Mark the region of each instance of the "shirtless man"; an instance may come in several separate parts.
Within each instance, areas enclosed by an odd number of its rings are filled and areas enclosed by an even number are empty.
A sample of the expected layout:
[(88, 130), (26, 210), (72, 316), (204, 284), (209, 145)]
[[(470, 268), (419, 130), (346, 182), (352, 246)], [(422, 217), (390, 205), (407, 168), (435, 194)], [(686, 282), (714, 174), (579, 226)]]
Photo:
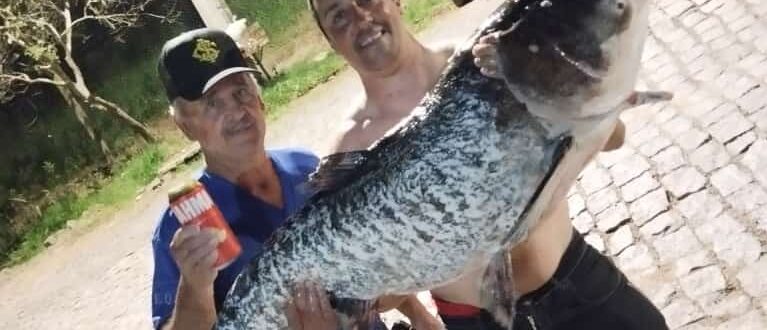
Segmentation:
[[(570, 223), (565, 195), (575, 180), (575, 174), (571, 180), (563, 182), (556, 199), (531, 230), (525, 240), (512, 249), (513, 285), (521, 296), (517, 306), (513, 329), (666, 329), (665, 320), (658, 310), (638, 291), (629, 284), (625, 277), (608, 259), (586, 244)], [(366, 98), (351, 119), (348, 129), (341, 138), (336, 151), (341, 152), (365, 149), (402, 121), (436, 83), (453, 49), (432, 50), (419, 43), (407, 29), (401, 17), (402, 9), (400, 0), (308, 0), (316, 21), (329, 43), (358, 73), (364, 87)], [(431, 291), (447, 329), (500, 329), (486, 311), (479, 309), (478, 273), (446, 286)], [(382, 309), (396, 307), (411, 319), (416, 329), (438, 329), (442, 326), (432, 318), (414, 296), (404, 297), (384, 297), (378, 301)], [(474, 49), (475, 61), (486, 75), (495, 76), (494, 39), (486, 36)], [(592, 154), (621, 147), (625, 128), (618, 122), (612, 135), (604, 136)]]

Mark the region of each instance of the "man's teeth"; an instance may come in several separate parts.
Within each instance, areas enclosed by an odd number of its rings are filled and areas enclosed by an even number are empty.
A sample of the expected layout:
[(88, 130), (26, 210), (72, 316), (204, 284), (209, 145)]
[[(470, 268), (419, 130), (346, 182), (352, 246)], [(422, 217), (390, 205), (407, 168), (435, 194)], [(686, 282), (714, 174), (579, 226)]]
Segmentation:
[(382, 31), (378, 31), (371, 35), (370, 35), (362, 40), (361, 45), (363, 47), (365, 47), (369, 45), (375, 41), (382, 36)]

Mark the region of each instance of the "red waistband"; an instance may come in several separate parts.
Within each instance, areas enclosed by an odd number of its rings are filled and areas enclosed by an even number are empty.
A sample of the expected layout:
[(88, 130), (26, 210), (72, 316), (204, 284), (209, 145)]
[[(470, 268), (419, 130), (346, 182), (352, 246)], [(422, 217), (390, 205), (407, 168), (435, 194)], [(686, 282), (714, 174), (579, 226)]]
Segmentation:
[(475, 316), (480, 314), (480, 309), (474, 306), (455, 303), (450, 302), (440, 299), (436, 297), (433, 297), (436, 306), (439, 314), (450, 317), (466, 317)]

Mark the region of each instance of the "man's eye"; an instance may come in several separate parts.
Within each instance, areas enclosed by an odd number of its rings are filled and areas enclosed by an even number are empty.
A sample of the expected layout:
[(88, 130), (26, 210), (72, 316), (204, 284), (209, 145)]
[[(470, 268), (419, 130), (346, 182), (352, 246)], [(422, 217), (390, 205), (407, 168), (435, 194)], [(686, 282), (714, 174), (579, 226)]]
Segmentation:
[(206, 110), (208, 110), (212, 108), (216, 108), (218, 104), (218, 102), (214, 99), (212, 98), (210, 98), (206, 100)]
[(237, 97), (240, 102), (249, 102), (252, 98), (252, 93), (246, 88), (240, 88), (237, 93)]
[(339, 27), (343, 26), (347, 24), (347, 20), (346, 18), (345, 11), (340, 10), (333, 15), (333, 25), (337, 27)]
[(356, 2), (358, 6), (363, 7), (361, 6), (366, 6), (373, 2), (373, 0), (357, 0)]

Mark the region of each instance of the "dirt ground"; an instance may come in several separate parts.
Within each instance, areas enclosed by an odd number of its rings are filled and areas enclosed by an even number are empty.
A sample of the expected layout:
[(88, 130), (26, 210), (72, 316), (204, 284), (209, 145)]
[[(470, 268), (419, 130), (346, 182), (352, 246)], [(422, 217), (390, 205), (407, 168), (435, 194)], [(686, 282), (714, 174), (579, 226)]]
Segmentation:
[[(137, 202), (116, 213), (88, 212), (86, 222), (98, 221), (99, 225), (87, 225), (85, 230), (77, 226), (59, 237), (51, 247), (25, 264), (0, 271), (0, 329), (142, 329), (151, 327), (150, 298), (152, 263), (150, 239), (153, 226), (166, 206), (167, 189), (195, 174), (190, 172), (167, 175), (158, 189), (144, 193)], [(304, 146), (322, 155), (328, 152), (352, 106), (361, 92), (361, 85), (353, 72), (346, 70), (328, 83), (317, 88), (291, 105), (292, 110), (270, 125), (267, 139), (269, 147), (290, 146)], [(433, 25), (418, 37), (428, 45), (462, 40), (502, 1), (498, 0), (478, 0), (462, 9), (448, 13), (436, 20)]]

